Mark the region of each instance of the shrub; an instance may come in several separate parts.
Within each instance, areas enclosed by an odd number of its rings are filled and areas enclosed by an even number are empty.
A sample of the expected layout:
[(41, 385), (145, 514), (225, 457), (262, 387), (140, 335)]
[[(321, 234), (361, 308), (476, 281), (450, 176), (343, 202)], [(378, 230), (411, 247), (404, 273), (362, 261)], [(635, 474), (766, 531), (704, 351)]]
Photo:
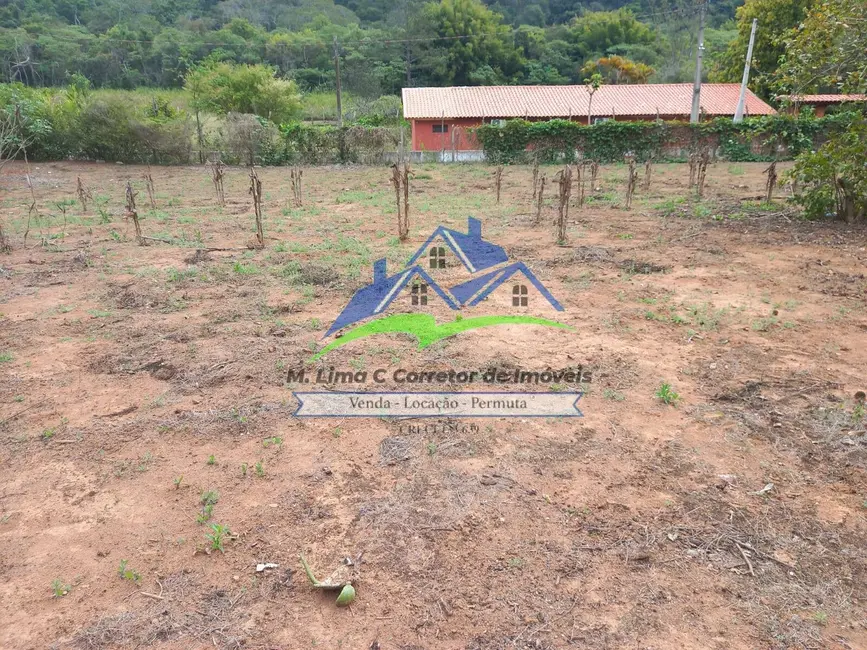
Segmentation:
[(302, 160), (308, 164), (339, 162), (365, 162), (378, 159), (383, 152), (397, 144), (399, 136), (395, 129), (358, 125), (341, 127), (309, 125), (298, 122), (292, 122), (279, 126), (285, 143), (285, 161)]
[[(77, 129), (77, 157), (128, 162), (151, 162), (165, 164), (189, 163), (191, 150), (192, 126), (188, 116), (180, 111), (167, 112), (153, 111), (148, 115), (148, 108), (138, 107), (122, 96), (111, 95), (103, 98), (95, 98), (87, 102), (81, 113)], [(155, 99), (152, 105), (159, 105)]]
[(264, 65), (238, 65), (226, 62), (220, 62), (194, 68), (185, 77), (185, 86), (192, 94), (194, 107), (223, 114), (232, 112), (254, 114), (278, 123), (292, 119), (301, 112), (301, 101), (295, 81), (275, 78), (275, 69)]
[(815, 151), (799, 155), (789, 176), (800, 185), (802, 192), (795, 198), (805, 209), (808, 218), (821, 218), (832, 216), (850, 223), (867, 221), (867, 126), (867, 122), (862, 119), (853, 122), (845, 129)]
[[(247, 165), (252, 165), (256, 162), (264, 162), (268, 164), (278, 164), (283, 162), (280, 152), (279, 132), (273, 124), (258, 116), (249, 114), (242, 114), (231, 112), (226, 116), (225, 135), (225, 144), (229, 154), (226, 158), (230, 161), (238, 161)], [(264, 154), (266, 160), (262, 160)]]

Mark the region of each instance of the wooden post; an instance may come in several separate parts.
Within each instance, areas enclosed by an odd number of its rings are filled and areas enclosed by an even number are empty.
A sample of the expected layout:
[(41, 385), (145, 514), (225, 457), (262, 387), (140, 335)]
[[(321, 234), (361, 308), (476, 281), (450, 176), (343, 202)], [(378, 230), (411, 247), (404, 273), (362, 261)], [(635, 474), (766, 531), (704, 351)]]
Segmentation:
[(444, 151), (445, 153), (445, 130), (444, 115), (444, 111), (441, 115), (441, 129), (440, 133), (441, 137), (441, 152), (440, 161), (443, 162), (445, 161)]
[(703, 199), (703, 195), (708, 163), (709, 165), (710, 155), (706, 146), (701, 152), (698, 157), (697, 181), (698, 189), (698, 197)]
[(342, 102), (341, 82), (340, 67), (339, 44), (336, 36), (335, 35), (333, 42), (336, 79), (336, 104), (338, 127), (343, 127)]
[(250, 192), (253, 198), (256, 227), (256, 238), (259, 249), (264, 247), (264, 238), (263, 225), (262, 208), (261, 204), (262, 200), (262, 185), (260, 180), (257, 175), (255, 170), (251, 166), (250, 173)]
[(773, 193), (778, 177), (776, 171), (776, 167), (777, 161), (773, 161), (769, 167), (763, 172), (767, 174), (766, 191), (766, 202), (771, 202), (773, 197)]
[(539, 173), (538, 152), (534, 152), (534, 161), (532, 173), (533, 175), (533, 201), (535, 201), (537, 194), (537, 184)]
[(156, 205), (154, 195), (155, 188), (154, 187), (154, 183), (152, 178), (150, 165), (148, 164), (147, 168), (147, 172), (145, 178), (146, 184), (146, 188), (149, 198), (151, 209), (156, 209)]
[(396, 204), (398, 223), (398, 234), (400, 241), (405, 241), (408, 237), (409, 186), (410, 170), (408, 164), (404, 163), (403, 169), (397, 164), (392, 165), (392, 176), (391, 180), (395, 190)]
[(92, 200), (92, 196), (91, 192), (89, 188), (85, 187), (81, 180), (80, 175), (77, 178), (77, 194), (78, 198), (81, 203), (83, 212), (87, 212), (87, 201)]
[(217, 159), (216, 161), (211, 163), (212, 181), (215, 187), (218, 203), (221, 207), (225, 205), (225, 198), (223, 181), (224, 177), (224, 171), (225, 167), (221, 160)]
[(569, 204), (571, 196), (572, 174), (572, 170), (571, 165), (567, 165), (558, 174), (559, 192), (558, 223), (558, 235), (557, 244), (565, 244), (567, 240), (566, 226), (568, 217)]
[(291, 185), (293, 194), (293, 201), (294, 207), (299, 207), (303, 204), (302, 183), (303, 170), (299, 167), (296, 166), (291, 169), (290, 174)]
[(404, 163), (403, 175), (402, 179), (403, 185), (403, 196), (404, 202), (403, 206), (404, 232), (404, 240), (408, 239), (409, 229), (409, 183), (412, 173), (408, 163)]
[(541, 222), (541, 213), (543, 205), (543, 198), (544, 190), (546, 182), (546, 177), (544, 173), (541, 176), (539, 184), (538, 192), (536, 197), (537, 201), (537, 205), (535, 221), (534, 223), (537, 225)]
[(625, 202), (625, 209), (630, 210), (634, 192), (638, 177), (638, 173), (636, 169), (635, 158), (634, 154), (631, 154), (626, 157), (628, 166), (628, 171), (627, 186)]
[(128, 180), (126, 188), (126, 216), (132, 219), (134, 226), (136, 240), (139, 245), (144, 245), (144, 241), (136, 209), (135, 198), (136, 194), (132, 187), (131, 182)]
[(452, 160), (453, 164), (456, 160), (456, 146), (455, 139), (456, 141), (456, 136), (455, 132), (457, 127), (456, 128), (453, 124), (450, 133)]

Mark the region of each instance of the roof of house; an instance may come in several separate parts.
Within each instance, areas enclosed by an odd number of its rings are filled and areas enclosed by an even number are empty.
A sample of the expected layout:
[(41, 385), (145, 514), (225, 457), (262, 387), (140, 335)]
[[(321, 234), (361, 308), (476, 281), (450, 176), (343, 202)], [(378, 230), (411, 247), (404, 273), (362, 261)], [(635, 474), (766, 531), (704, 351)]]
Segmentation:
[[(450, 308), (459, 309), (452, 297), (440, 288), (438, 284), (422, 269), (418, 266), (411, 266), (392, 276), (379, 279), (357, 291), (323, 337), (326, 338), (342, 328), (381, 312), (387, 308), (405, 286), (418, 274), (433, 291), (443, 299)], [(385, 260), (379, 260), (378, 264), (382, 264)]]
[[(584, 85), (563, 86), (496, 86), (403, 88), (404, 118), (409, 119), (476, 118), (562, 118), (588, 115), (589, 93)], [(674, 84), (650, 84), (604, 85), (595, 92), (592, 101), (592, 116), (688, 116), (691, 112), (693, 85), (689, 83)], [(707, 83), (702, 85), (700, 106), (705, 114), (713, 116), (733, 116), (738, 102), (740, 88), (739, 84), (719, 84)], [(745, 114), (753, 116), (775, 114), (776, 110), (747, 90)]]
[(451, 293), (459, 300), (462, 305), (474, 306), (484, 299), (503, 283), (517, 273), (523, 274), (530, 283), (542, 294), (557, 311), (564, 311), (563, 307), (544, 286), (527, 266), (522, 262), (516, 262), (507, 266), (503, 267), (481, 277), (474, 278), (464, 283), (450, 288)]
[(780, 96), (780, 99), (786, 99), (800, 103), (840, 103), (852, 101), (863, 101), (867, 100), (867, 95), (861, 94), (816, 94), (812, 95), (790, 95)]
[(468, 232), (466, 233), (441, 226), (437, 228), (409, 261), (408, 265), (415, 264), (422, 256), (426, 254), (430, 245), (437, 237), (441, 237), (444, 242), (455, 254), (471, 274), (508, 261), (508, 256), (503, 248), (483, 239), (481, 235), (481, 221), (472, 217), (468, 217)]

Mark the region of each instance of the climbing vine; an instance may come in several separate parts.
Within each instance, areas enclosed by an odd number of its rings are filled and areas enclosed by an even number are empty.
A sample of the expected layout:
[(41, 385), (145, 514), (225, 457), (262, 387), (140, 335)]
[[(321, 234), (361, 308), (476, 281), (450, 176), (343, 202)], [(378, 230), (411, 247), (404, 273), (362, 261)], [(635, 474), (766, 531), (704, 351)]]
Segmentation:
[(633, 154), (638, 160), (683, 158), (688, 150), (706, 146), (716, 149), (719, 156), (732, 161), (759, 161), (793, 157), (816, 146), (832, 130), (846, 127), (856, 115), (851, 113), (842, 113), (824, 117), (779, 115), (750, 118), (736, 124), (730, 119), (720, 118), (695, 125), (679, 122), (643, 122), (607, 121), (588, 126), (573, 121), (558, 119), (541, 122), (532, 122), (519, 119), (507, 121), (501, 126), (488, 124), (475, 128), (476, 136), (488, 159), (495, 164), (527, 162), (535, 157), (544, 162), (572, 162), (579, 157), (600, 162), (619, 162), (626, 154)]

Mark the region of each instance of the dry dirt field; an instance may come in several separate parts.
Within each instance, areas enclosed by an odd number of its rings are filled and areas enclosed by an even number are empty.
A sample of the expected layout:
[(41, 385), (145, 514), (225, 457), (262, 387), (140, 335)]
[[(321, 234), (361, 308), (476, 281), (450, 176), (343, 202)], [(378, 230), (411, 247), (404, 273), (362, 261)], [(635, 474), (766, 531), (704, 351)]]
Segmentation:
[[(686, 165), (658, 165), (650, 190), (639, 190), (631, 210), (622, 210), (625, 167), (606, 166), (586, 205), (571, 208), (566, 245), (555, 245), (553, 168), (547, 169), (549, 203), (541, 225), (532, 225), (530, 168), (506, 167), (501, 204), (494, 203), (493, 169), (481, 166), (418, 166), (412, 188), (409, 243), (399, 244), (388, 168), (305, 168), (303, 207), (292, 207), (288, 169), (262, 169), (266, 249), (247, 250), (254, 231), (246, 170), (227, 170), (227, 207), (218, 208), (207, 168), (153, 168), (157, 209), (149, 209), (140, 167), (62, 162), (31, 166), (38, 213), (23, 244), (30, 196), (21, 164), (8, 165), (0, 177), (0, 218), (14, 249), (0, 257), (0, 645), (5, 650), (38, 648), (451, 649), (867, 648), (867, 417), (856, 393), (867, 389), (867, 233), (838, 224), (803, 222), (783, 200), (763, 205), (764, 164), (713, 164), (704, 200), (689, 199)], [(561, 301), (574, 332), (511, 324), (466, 332), (420, 351), (406, 335), (382, 335), (344, 345), (317, 364), (345, 368), (593, 368), (580, 405), (585, 418), (430, 421), (426, 432), (389, 419), (297, 419), (286, 370), (303, 366), (355, 289), (369, 282), (373, 259), (402, 265), (439, 223), (464, 230), (468, 214), (482, 219), (487, 236), (530, 267)], [(348, 556), (360, 559), (357, 598), (350, 608), (335, 607), (335, 594), (312, 589), (297, 561), (302, 551), (321, 578)], [(126, 180), (135, 182), (144, 235), (166, 241), (138, 247), (122, 207)], [(78, 175), (94, 195), (86, 213), (74, 201)], [(212, 523), (224, 527), (223, 552), (211, 549)], [(680, 397), (668, 405), (656, 395), (664, 382)], [(256, 573), (264, 561), (280, 566)]]

